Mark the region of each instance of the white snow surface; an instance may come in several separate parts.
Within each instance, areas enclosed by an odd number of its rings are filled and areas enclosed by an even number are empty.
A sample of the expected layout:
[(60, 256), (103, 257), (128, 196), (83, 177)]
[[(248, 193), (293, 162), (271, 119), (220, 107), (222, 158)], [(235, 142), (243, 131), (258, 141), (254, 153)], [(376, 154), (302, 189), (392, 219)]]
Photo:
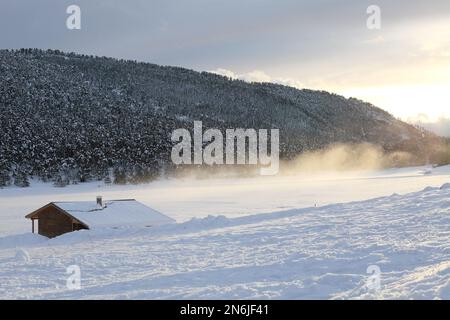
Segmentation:
[[(59, 193), (42, 185), (23, 192), (22, 210), (16, 202), (6, 202), (18, 189), (13, 188), (1, 190), (0, 216), (3, 233), (0, 237), (0, 298), (27, 299), (320, 299), (450, 299), (450, 187), (449, 168), (444, 166), (425, 175), (420, 167), (362, 174), (358, 176), (294, 180), (299, 177), (281, 177), (268, 180), (225, 180), (176, 183), (172, 181), (146, 186), (126, 187), (124, 192), (161, 191), (160, 197), (167, 199), (163, 190), (171, 194), (173, 212), (179, 212), (179, 223), (145, 228), (100, 229), (72, 232), (53, 239), (16, 231), (22, 227), (15, 215), (19, 212), (22, 220), (25, 207)], [(72, 265), (79, 265), (81, 273), (81, 290), (67, 289), (67, 268)], [(82, 185), (60, 191), (59, 198), (94, 198), (100, 188), (72, 195)], [(373, 288), (372, 275), (373, 266), (379, 270), (379, 287)], [(206, 215), (205, 208), (215, 208), (210, 216)], [(235, 200), (228, 204), (231, 195), (235, 195)], [(226, 211), (224, 215), (217, 215), (217, 211)], [(242, 193), (231, 191), (234, 186)], [(219, 190), (225, 193), (214, 194)]]
[(29, 232), (32, 224), (24, 216), (51, 202), (95, 201), (97, 195), (107, 199), (134, 199), (180, 222), (185, 222), (193, 218), (199, 218), (211, 215), (223, 215), (231, 218), (266, 212), (275, 212), (280, 210), (311, 207), (353, 201), (358, 201), (397, 193), (401, 194), (418, 191), (428, 186), (437, 187), (450, 181), (450, 165), (432, 169), (432, 174), (424, 174), (430, 168), (420, 167), (361, 172), (343, 173), (305, 174), (289, 176), (260, 177), (240, 179), (233, 178), (196, 180), (192, 179), (177, 179), (163, 180), (148, 184), (119, 186), (115, 185), (107, 186), (98, 182), (82, 183), (61, 188), (54, 188), (51, 183), (46, 184), (32, 180), (30, 188), (21, 188), (11, 187), (0, 189), (0, 236)]
[(175, 222), (175, 220), (157, 211), (134, 200), (115, 200), (105, 201), (102, 209), (97, 208), (96, 201), (59, 202), (52, 203), (71, 215), (73, 217), (86, 224), (90, 229), (106, 227), (135, 226), (139, 226), (143, 227), (160, 225)]

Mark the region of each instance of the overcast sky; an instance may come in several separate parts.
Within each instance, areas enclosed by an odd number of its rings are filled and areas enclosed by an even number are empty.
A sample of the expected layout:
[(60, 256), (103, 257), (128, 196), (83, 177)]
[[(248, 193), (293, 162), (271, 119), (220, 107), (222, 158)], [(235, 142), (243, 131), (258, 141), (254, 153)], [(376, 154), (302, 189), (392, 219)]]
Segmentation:
[[(323, 89), (368, 100), (404, 119), (413, 118), (420, 114), (431, 119), (450, 115), (450, 0), (444, 0), (340, 0), (270, 0), (126, 0), (87, 0), (83, 1), (47, 0), (0, 0), (0, 48), (38, 47), (141, 60), (160, 64), (182, 66), (198, 70), (214, 71), (249, 80), (279, 82), (303, 88)], [(71, 3), (81, 7), (81, 30), (67, 30), (66, 25), (66, 9)], [(367, 7), (374, 4), (381, 8), (381, 30), (370, 30), (366, 27)]]

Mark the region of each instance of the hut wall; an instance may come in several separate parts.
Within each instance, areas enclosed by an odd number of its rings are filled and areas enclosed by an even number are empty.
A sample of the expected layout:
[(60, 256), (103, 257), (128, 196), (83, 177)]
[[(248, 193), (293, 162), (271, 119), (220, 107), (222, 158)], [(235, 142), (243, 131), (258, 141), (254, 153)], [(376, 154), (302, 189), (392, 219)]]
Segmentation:
[(39, 219), (38, 224), (38, 234), (51, 238), (72, 231), (72, 218), (61, 212), (56, 208), (52, 207), (48, 207), (38, 214)]

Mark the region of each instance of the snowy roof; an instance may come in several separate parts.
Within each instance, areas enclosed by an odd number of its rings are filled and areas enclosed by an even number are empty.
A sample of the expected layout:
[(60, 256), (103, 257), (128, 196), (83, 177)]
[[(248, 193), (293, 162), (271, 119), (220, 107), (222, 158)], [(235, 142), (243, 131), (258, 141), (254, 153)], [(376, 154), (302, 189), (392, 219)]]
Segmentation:
[(58, 207), (76, 219), (85, 224), (90, 228), (102, 227), (127, 226), (151, 226), (165, 224), (175, 222), (175, 220), (133, 199), (129, 200), (117, 200), (105, 201), (103, 208), (98, 209), (96, 201), (64, 202), (53, 202), (52, 204)]

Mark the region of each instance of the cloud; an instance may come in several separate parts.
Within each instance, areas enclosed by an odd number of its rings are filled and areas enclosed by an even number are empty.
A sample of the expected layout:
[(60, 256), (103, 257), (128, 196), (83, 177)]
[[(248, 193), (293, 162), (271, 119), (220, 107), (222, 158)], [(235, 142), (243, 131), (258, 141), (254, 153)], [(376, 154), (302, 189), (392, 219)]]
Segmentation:
[(419, 125), (441, 136), (450, 137), (450, 117), (440, 117), (436, 120), (432, 120), (425, 114), (421, 113), (414, 117), (407, 118), (409, 123), (410, 123)]
[(228, 77), (233, 79), (237, 79), (242, 80), (247, 82), (268, 83), (274, 83), (292, 87), (300, 89), (304, 88), (304, 86), (300, 81), (291, 78), (273, 77), (269, 75), (263, 71), (259, 70), (254, 70), (250, 72), (246, 73), (239, 74), (227, 69), (221, 68), (213, 70), (209, 71), (209, 72), (217, 74)]
[[(448, 114), (448, 89), (440, 89), (449, 83), (450, 59), (450, 1), (436, 0), (378, 0), (376, 4), (382, 9), (382, 26), (380, 30), (369, 30), (366, 26), (367, 15), (366, 10), (371, 2), (356, 0), (337, 1), (333, 0), (295, 0), (273, 1), (268, 0), (224, 1), (198, 0), (185, 1), (169, 0), (75, 0), (16, 0), (12, 1), (0, 1), (0, 48), (49, 48), (88, 54), (136, 60), (165, 65), (173, 65), (201, 71), (214, 69), (220, 66), (229, 67), (236, 72), (223, 69), (219, 73), (247, 81), (272, 82), (299, 88), (307, 88), (341, 93), (358, 88), (381, 88), (369, 96), (356, 96), (384, 108), (402, 118), (424, 112), (433, 116), (443, 113)], [(75, 31), (66, 29), (66, 8), (75, 2), (82, 9), (82, 29)], [(385, 94), (384, 88), (399, 86), (437, 87), (426, 91), (410, 90)]]
[(378, 44), (383, 43), (385, 42), (385, 38), (383, 36), (379, 35), (379, 36), (374, 37), (363, 41), (363, 44)]

